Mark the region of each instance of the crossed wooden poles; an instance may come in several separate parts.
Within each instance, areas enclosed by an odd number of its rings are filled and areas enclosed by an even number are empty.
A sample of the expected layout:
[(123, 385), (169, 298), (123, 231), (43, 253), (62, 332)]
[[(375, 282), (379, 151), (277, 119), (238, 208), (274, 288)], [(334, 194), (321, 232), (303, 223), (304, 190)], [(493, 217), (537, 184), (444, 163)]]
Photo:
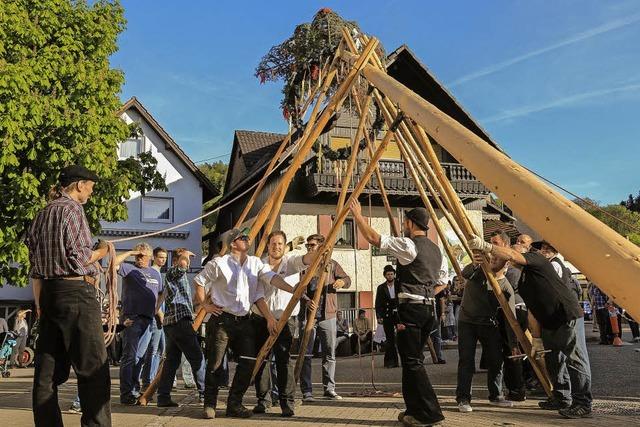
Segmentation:
[[(466, 242), (470, 236), (478, 234), (440, 164), (426, 131), (409, 118), (372, 85), (365, 94), (359, 95), (363, 81), (362, 71), (366, 66), (385, 72), (382, 62), (376, 53), (377, 39), (360, 36), (365, 47), (360, 51), (349, 33), (343, 31), (343, 38), (332, 61), (323, 72), (324, 79), (304, 103), (303, 112), (316, 100), (304, 130), (294, 145), (297, 150), (271, 196), (258, 212), (252, 224), (249, 236), (252, 241), (262, 229), (263, 235), (255, 254), (261, 256), (267, 243), (266, 238), (276, 221), (290, 183), (309, 153), (314, 143), (350, 94), (355, 101), (360, 118), (342, 184), (332, 227), (293, 293), (292, 297), (277, 324), (276, 333), (270, 336), (258, 353), (252, 376), (254, 378), (312, 279), (317, 276), (318, 283), (313, 300), (317, 303), (323, 291), (334, 245), (339, 231), (349, 212), (348, 206), (351, 200), (357, 200), (375, 173), (393, 234), (399, 235), (386, 194), (378, 163), (390, 142), (395, 140), (451, 263), (457, 274), (461, 276), (460, 267), (440, 223), (438, 216), (429, 198), (430, 194), (468, 254), (472, 254)], [(526, 353), (531, 352), (531, 336), (520, 328), (486, 260), (482, 267), (509, 323)], [(242, 226), (271, 173), (292, 141), (294, 132), (290, 131), (277, 150), (249, 201), (234, 226)], [(387, 129), (382, 141), (375, 147), (366, 129), (370, 108), (374, 101), (384, 116)], [(299, 377), (309, 337), (314, 325), (315, 313), (308, 313), (295, 370), (295, 379)], [(366, 143), (369, 162), (352, 189), (353, 174), (362, 138)], [(342, 61), (352, 66), (339, 84), (335, 93), (327, 102), (327, 91), (338, 75), (337, 66)], [(539, 360), (531, 358), (531, 363), (547, 394), (551, 394), (551, 385)], [(193, 324), (196, 331), (206, 316), (204, 309), (200, 309)], [(149, 396), (143, 396), (145, 403), (155, 390), (150, 385)], [(157, 383), (158, 377), (151, 384)]]

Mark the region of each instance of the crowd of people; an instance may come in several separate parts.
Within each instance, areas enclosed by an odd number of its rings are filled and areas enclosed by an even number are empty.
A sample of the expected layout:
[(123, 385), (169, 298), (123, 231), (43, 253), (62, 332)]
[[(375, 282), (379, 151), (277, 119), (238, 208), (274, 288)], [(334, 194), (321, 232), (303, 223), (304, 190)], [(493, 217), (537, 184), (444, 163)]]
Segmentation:
[[(267, 238), (267, 254), (263, 259), (250, 255), (248, 230), (231, 229), (221, 235), (220, 247), (228, 250), (211, 258), (192, 281), (188, 280), (193, 253), (181, 247), (170, 251), (141, 243), (114, 259), (122, 284), (119, 342), (106, 349), (103, 342), (101, 312), (92, 278), (99, 272), (97, 262), (107, 255), (108, 245), (100, 240), (94, 247), (82, 206), (90, 198), (97, 175), (81, 166), (72, 166), (62, 171), (59, 186), (52, 191), (51, 201), (36, 217), (28, 234), (34, 294), (41, 331), (37, 346), (33, 396), (35, 425), (63, 425), (56, 388), (67, 380), (72, 365), (78, 379), (78, 400), (84, 425), (111, 425), (109, 360), (120, 365), (120, 404), (135, 405), (157, 375), (157, 407), (179, 406), (170, 396), (181, 363), (186, 385), (197, 389), (206, 419), (216, 418), (219, 388), (229, 386), (225, 416), (244, 418), (266, 411), (275, 401), (284, 417), (295, 416), (295, 384), (290, 355), (294, 336), (302, 334), (308, 322), (311, 334), (302, 365), (299, 391), (304, 402), (315, 400), (311, 377), (314, 342), (320, 342), (323, 398), (341, 400), (336, 387), (336, 348), (346, 342), (356, 354), (366, 351), (376, 339), (366, 312), (362, 309), (350, 327), (338, 309), (337, 290), (350, 287), (352, 281), (339, 263), (331, 259), (322, 274), (308, 272), (326, 238), (319, 233), (287, 243), (286, 233), (274, 230)], [(526, 384), (536, 382), (532, 369), (523, 359), (545, 361), (554, 389), (552, 397), (539, 403), (543, 410), (556, 410), (567, 419), (591, 416), (591, 374), (586, 346), (580, 288), (552, 245), (521, 235), (513, 246), (505, 232), (492, 233), (489, 243), (474, 235), (467, 243), (473, 251), (473, 261), (449, 284), (442, 274), (444, 261), (439, 247), (427, 237), (429, 215), (423, 207), (406, 211), (401, 238), (378, 233), (362, 214), (360, 204), (354, 200), (348, 206), (361, 234), (371, 244), (393, 256), (398, 264), (384, 267), (384, 282), (378, 286), (375, 306), (378, 328), (385, 333), (385, 368), (402, 367), (402, 394), (407, 409), (397, 417), (406, 426), (434, 425), (445, 419), (424, 365), (424, 351), (431, 340), (438, 363), (446, 363), (442, 351), (442, 338), (456, 340), (459, 354), (456, 395), (460, 412), (472, 412), (472, 379), (476, 369), (476, 345), (480, 342), (484, 353), (480, 365), (486, 369), (490, 404), (508, 408), (527, 397)], [(256, 404), (251, 410), (243, 404), (259, 350), (287, 315), (286, 322), (255, 379)], [(509, 310), (522, 329), (528, 329), (533, 337), (531, 351), (524, 355), (503, 309)], [(295, 288), (305, 274), (315, 274), (293, 311), (286, 310)], [(194, 325), (198, 306), (207, 312), (204, 350)], [(592, 292), (598, 319), (605, 316), (601, 293), (594, 286)], [(494, 275), (499, 287), (493, 288), (481, 267), (484, 263)], [(238, 365), (229, 385), (228, 362), (231, 354)], [(295, 255), (291, 250), (305, 242), (306, 255)], [(508, 304), (499, 304), (497, 288)]]

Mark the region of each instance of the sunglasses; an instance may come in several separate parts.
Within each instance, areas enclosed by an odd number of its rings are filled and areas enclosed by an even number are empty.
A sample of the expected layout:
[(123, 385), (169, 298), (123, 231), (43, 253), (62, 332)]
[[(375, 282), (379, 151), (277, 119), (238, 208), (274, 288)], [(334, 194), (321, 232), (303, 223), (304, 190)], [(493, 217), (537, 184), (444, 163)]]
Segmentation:
[(249, 236), (244, 235), (235, 240), (241, 240), (245, 242), (248, 242), (249, 240)]
[(318, 244), (312, 243), (308, 243), (304, 245), (306, 246), (305, 247), (309, 249), (309, 248), (313, 248), (318, 246)]

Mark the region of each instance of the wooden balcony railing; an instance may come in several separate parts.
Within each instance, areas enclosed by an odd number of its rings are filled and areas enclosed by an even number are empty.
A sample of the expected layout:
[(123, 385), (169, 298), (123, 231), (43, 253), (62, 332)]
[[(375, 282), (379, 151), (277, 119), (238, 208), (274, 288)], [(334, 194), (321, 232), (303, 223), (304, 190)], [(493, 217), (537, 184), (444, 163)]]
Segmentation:
[[(342, 178), (346, 172), (347, 160), (331, 160), (323, 158), (319, 161), (315, 157), (308, 160), (304, 167), (304, 177), (306, 186), (311, 195), (315, 195), (321, 192), (335, 192), (340, 189)], [(390, 195), (398, 195), (419, 196), (418, 191), (409, 173), (405, 166), (404, 162), (395, 160), (380, 160), (379, 167), (382, 174), (385, 188)], [(481, 183), (462, 165), (455, 163), (441, 163), (455, 190), (462, 196), (483, 196), (488, 194), (489, 190)], [(363, 160), (359, 160), (349, 187), (353, 188), (361, 175), (365, 170), (368, 164)], [(379, 193), (379, 186), (376, 178), (372, 177), (365, 188), (364, 193)]]

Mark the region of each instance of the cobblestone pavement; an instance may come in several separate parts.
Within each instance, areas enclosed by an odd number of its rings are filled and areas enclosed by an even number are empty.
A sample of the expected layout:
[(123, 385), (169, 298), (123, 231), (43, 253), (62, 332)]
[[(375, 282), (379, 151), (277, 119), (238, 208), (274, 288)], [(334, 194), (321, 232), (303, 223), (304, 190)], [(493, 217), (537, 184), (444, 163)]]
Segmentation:
[[(227, 394), (222, 392), (216, 420), (202, 420), (201, 414), (202, 409), (193, 393), (179, 387), (172, 397), (182, 405), (178, 408), (162, 409), (152, 405), (145, 407), (131, 407), (118, 404), (118, 389), (117, 368), (112, 368), (112, 406), (114, 426), (140, 427), (181, 426), (296, 426), (307, 425), (330, 426), (356, 425), (365, 426), (398, 426), (397, 413), (404, 408), (400, 394), (400, 369), (375, 369), (376, 388), (384, 393), (376, 394), (371, 382), (370, 357), (362, 358), (338, 358), (337, 370), (338, 391), (345, 398), (339, 402), (320, 399), (312, 403), (297, 402), (296, 417), (285, 420), (279, 416), (279, 409), (272, 409), (266, 414), (246, 420), (224, 418), (224, 400)], [(455, 401), (457, 351), (454, 347), (445, 350), (447, 365), (428, 365), (429, 374), (439, 396), (446, 419), (442, 426), (567, 426), (640, 425), (640, 354), (638, 345), (628, 345), (618, 348), (590, 343), (589, 348), (593, 373), (594, 415), (592, 419), (576, 421), (562, 419), (554, 412), (538, 410), (538, 398), (532, 397), (510, 409), (498, 408), (488, 405), (484, 372), (474, 376), (473, 412), (469, 414), (458, 413)], [(13, 427), (32, 426), (31, 399), (32, 369), (13, 369), (11, 378), (0, 380), (0, 425)], [(76, 393), (76, 385), (73, 379), (59, 389), (61, 408), (68, 408)], [(77, 426), (80, 422), (80, 415), (64, 413), (65, 426)], [(314, 360), (314, 384), (321, 382), (319, 360)], [(250, 390), (244, 403), (250, 407), (255, 403), (254, 393)], [(378, 354), (375, 359), (376, 366), (382, 365), (382, 357)], [(316, 397), (321, 395), (321, 387), (315, 386)], [(592, 325), (587, 325), (588, 333)]]

